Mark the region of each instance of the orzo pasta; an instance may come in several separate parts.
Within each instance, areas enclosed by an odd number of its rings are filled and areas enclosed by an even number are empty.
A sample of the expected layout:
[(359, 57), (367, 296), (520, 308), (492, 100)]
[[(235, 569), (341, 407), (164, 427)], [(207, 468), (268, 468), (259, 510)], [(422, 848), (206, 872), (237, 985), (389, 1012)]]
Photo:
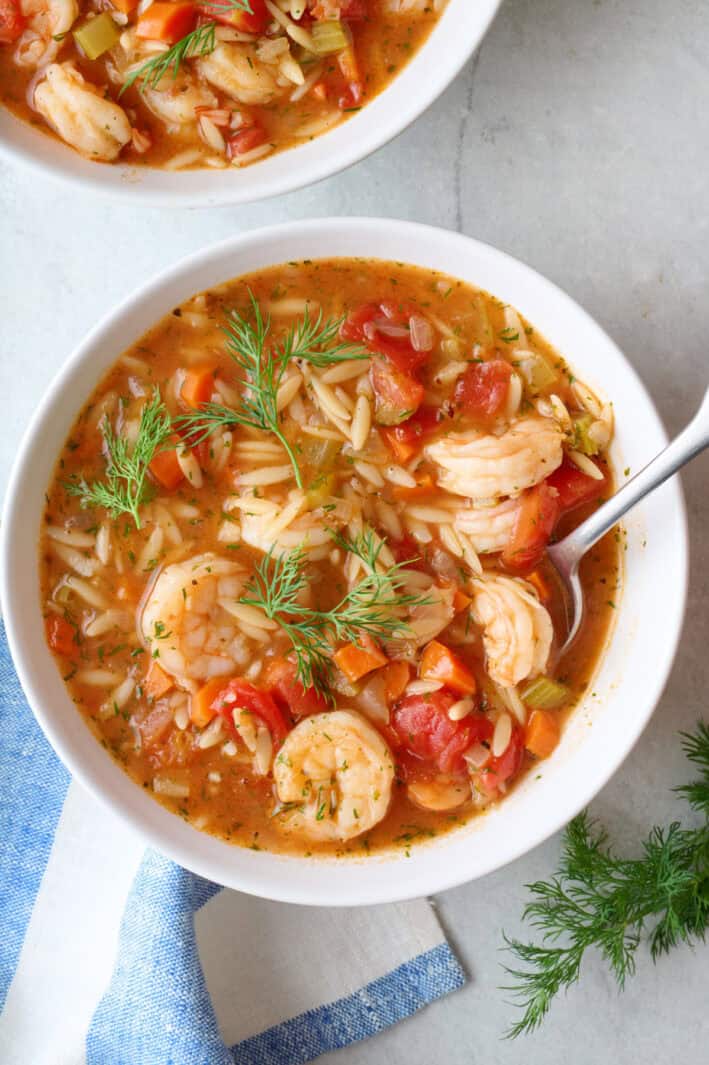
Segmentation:
[(400, 846), (447, 830), (501, 800), (523, 773), (553, 752), (569, 712), (593, 675), (618, 592), (618, 546), (610, 536), (583, 561), (582, 576), (588, 608), (581, 634), (562, 658), (564, 607), (544, 548), (579, 522), (613, 486), (606, 450), (613, 431), (612, 409), (572, 377), (563, 359), (511, 308), (459, 281), (421, 269), (373, 260), (326, 260), (287, 264), (231, 281), (178, 307), (118, 360), (78, 416), (49, 489), (41, 546), (42, 598), (48, 639), (75, 704), (99, 739), (138, 784), (194, 825), (238, 844), (279, 851), (343, 853)]

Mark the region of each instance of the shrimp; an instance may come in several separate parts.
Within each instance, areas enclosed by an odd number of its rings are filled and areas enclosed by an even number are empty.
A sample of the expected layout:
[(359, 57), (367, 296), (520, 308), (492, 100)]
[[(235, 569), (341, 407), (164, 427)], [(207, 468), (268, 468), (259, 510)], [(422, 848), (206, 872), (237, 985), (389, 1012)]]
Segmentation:
[(547, 610), (537, 599), (531, 586), (520, 579), (498, 575), (472, 581), (472, 599), (471, 610), (473, 621), (483, 629), (483, 643), (487, 660), (487, 670), (492, 680), (503, 688), (511, 688), (526, 678), (544, 671), (547, 663), (553, 636), (553, 626)]
[(127, 115), (119, 105), (101, 96), (93, 85), (85, 81), (81, 74), (69, 63), (51, 65), (47, 67), (45, 77), (35, 89), (34, 104), (49, 124), (65, 142), (90, 159), (112, 161), (131, 139), (131, 127)]
[(278, 87), (274, 76), (270, 69), (257, 58), (255, 50), (251, 45), (221, 43), (209, 54), (199, 59), (196, 64), (200, 74), (210, 83), (236, 101), (249, 105), (266, 105), (283, 91)]
[(290, 732), (275, 760), (273, 770), (278, 797), (281, 802), (298, 804), (286, 822), (297, 833), (319, 842), (345, 841), (369, 830), (385, 817), (389, 806), (394, 776), (393, 758), (388, 746), (378, 731), (361, 716), (349, 710), (339, 710), (314, 715), (303, 720)]
[(138, 629), (144, 645), (158, 661), (162, 669), (188, 690), (194, 690), (196, 685), (212, 677), (230, 675), (246, 665), (250, 657), (243, 630), (238, 623), (239, 608), (236, 601), (246, 581), (246, 570), (239, 564), (211, 553), (206, 553), (163, 567), (148, 590), (139, 609)]
[(450, 435), (430, 445), (425, 449), (428, 457), (439, 467), (438, 484), (447, 491), (475, 499), (495, 499), (500, 497), (515, 496), (546, 478), (561, 464), (563, 456), (563, 434), (555, 421), (537, 416), (530, 416), (516, 421), (501, 437), (474, 430)]
[(518, 500), (505, 500), (499, 504), (489, 507), (472, 507), (458, 510), (453, 524), (457, 530), (467, 535), (478, 553), (492, 553), (501, 551), (509, 541), (519, 508)]
[(217, 103), (217, 99), (207, 86), (194, 81), (186, 71), (181, 70), (176, 79), (171, 75), (165, 75), (156, 87), (144, 87), (143, 97), (150, 110), (165, 123), (172, 126), (179, 126), (196, 122), (197, 115), (195, 109), (199, 107), (214, 108)]
[(471, 798), (471, 792), (469, 782), (463, 778), (444, 775), (439, 775), (432, 779), (412, 780), (407, 786), (407, 794), (411, 801), (423, 809), (435, 811), (445, 811), (455, 809)]
[(18, 40), (14, 58), (15, 63), (20, 66), (34, 69), (43, 63), (49, 63), (56, 57), (62, 45), (61, 37), (70, 30), (79, 13), (78, 0), (20, 0), (20, 10), (26, 21), (25, 29)]

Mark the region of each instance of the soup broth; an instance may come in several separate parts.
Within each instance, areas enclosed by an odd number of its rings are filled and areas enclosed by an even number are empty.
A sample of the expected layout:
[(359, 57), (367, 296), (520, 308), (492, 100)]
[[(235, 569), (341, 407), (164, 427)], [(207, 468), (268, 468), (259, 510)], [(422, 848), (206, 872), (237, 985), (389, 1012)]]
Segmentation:
[(597, 669), (619, 594), (619, 549), (611, 534), (584, 561), (581, 574), (588, 608), (581, 633), (562, 657), (566, 613), (545, 546), (580, 522), (612, 490), (610, 409), (573, 376), (564, 360), (514, 309), (461, 281), (415, 267), (374, 260), (320, 260), (285, 264), (228, 282), (177, 307), (119, 358), (79, 414), (50, 485), (41, 545), (41, 592), (49, 642), (72, 700), (97, 738), (139, 786), (196, 827), (242, 846), (303, 854), (359, 854), (409, 846), (467, 821), (503, 798), (525, 772), (538, 774)]

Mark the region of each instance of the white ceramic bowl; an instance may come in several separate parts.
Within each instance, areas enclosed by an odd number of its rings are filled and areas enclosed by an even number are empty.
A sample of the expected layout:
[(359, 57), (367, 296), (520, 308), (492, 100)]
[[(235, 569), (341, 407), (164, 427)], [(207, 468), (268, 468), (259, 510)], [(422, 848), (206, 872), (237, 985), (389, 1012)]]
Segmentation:
[(336, 905), (376, 903), (433, 893), (490, 872), (529, 850), (563, 825), (596, 794), (627, 755), (649, 719), (668, 675), (681, 629), (687, 578), (686, 526), (680, 486), (676, 480), (659, 489), (628, 521), (625, 586), (612, 639), (590, 694), (572, 716), (559, 748), (541, 769), (541, 779), (530, 773), (499, 807), (447, 836), (413, 848), (411, 855), (350, 860), (290, 858), (233, 847), (197, 831), (153, 801), (115, 764), (89, 731), (69, 698), (44, 640), (38, 588), (37, 534), (55, 459), (81, 406), (106, 370), (127, 346), (188, 296), (236, 276), (282, 261), (331, 256), (376, 256), (442, 270), (485, 289), (517, 307), (566, 358), (581, 378), (614, 401), (617, 430), (612, 452), (616, 470), (637, 470), (666, 444), (663, 428), (644, 388), (616, 346), (570, 298), (531, 269), (503, 253), (466, 237), (407, 222), (370, 219), (329, 219), (277, 226), (240, 236), (188, 258), (136, 293), (99, 324), (70, 358), (42, 400), (20, 448), (9, 487), (3, 525), (0, 586), (11, 650), (26, 694), (47, 737), (72, 773), (159, 849), (206, 878), (258, 895), (290, 902)]
[(128, 199), (135, 204), (202, 207), (246, 203), (299, 189), (334, 174), (359, 161), (400, 133), (444, 91), (480, 43), (502, 0), (451, 0), (425, 45), (386, 90), (346, 122), (326, 134), (287, 152), (279, 153), (245, 169), (209, 170), (174, 172), (89, 162), (60, 142), (18, 119), (0, 105), (0, 153), (31, 165), (47, 175), (61, 177), (92, 191)]

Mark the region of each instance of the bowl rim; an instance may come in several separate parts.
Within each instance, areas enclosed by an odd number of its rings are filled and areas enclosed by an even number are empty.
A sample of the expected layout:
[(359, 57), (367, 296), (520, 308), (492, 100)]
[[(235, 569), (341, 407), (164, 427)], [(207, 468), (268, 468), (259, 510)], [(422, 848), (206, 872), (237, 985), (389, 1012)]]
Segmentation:
[[(228, 171), (205, 168), (185, 173), (201, 175), (201, 188), (153, 187), (152, 177), (144, 185), (142, 168), (90, 162), (60, 141), (53, 144), (63, 150), (53, 159), (43, 159), (42, 142), (55, 140), (26, 123), (0, 105), (0, 160), (28, 167), (36, 173), (99, 195), (139, 205), (156, 207), (177, 206), (192, 208), (249, 204), (297, 191), (340, 173), (373, 153), (400, 134), (428, 109), (455, 79), (480, 45), (500, 8), (503, 0), (477, 0), (474, 11), (467, 8), (468, 0), (451, 0), (422, 46), (402, 71), (356, 115), (304, 145), (279, 152), (265, 160), (284, 158), (320, 142), (328, 143), (328, 133), (355, 126), (356, 134), (334, 152), (322, 151), (301, 166), (283, 164), (274, 176), (265, 177), (258, 162), (244, 172), (258, 175), (244, 185), (236, 180), (227, 188), (218, 187), (218, 175)], [(451, 42), (444, 52), (449, 61), (436, 66), (426, 64), (425, 77), (415, 78), (416, 92), (397, 87), (411, 69), (423, 68), (430, 43), (441, 25), (453, 25), (453, 18), (463, 12), (476, 27), (469, 39), (464, 33), (450, 34)], [(28, 129), (18, 130), (17, 142), (2, 135), (2, 126), (14, 130), (14, 122)], [(176, 176), (159, 168), (145, 168), (149, 174)], [(370, 109), (375, 108), (378, 122), (368, 121)], [(381, 110), (388, 110), (388, 117), (377, 114)], [(391, 101), (391, 106), (379, 104), (381, 100)]]
[[(418, 262), (406, 247), (416, 239), (444, 244), (450, 273), (455, 277), (456, 248), (465, 248), (522, 275), (567, 307), (617, 354), (661, 441), (668, 441), (650, 396), (631, 364), (595, 322), (566, 292), (518, 259), (474, 238), (428, 225), (389, 218), (332, 217), (271, 225), (229, 238), (187, 256), (140, 287), (101, 318), (62, 365), (42, 397), (18, 447), (8, 485), (0, 533), (0, 600), (4, 605), (6, 631), (11, 654), (26, 697), (49, 742), (74, 777), (114, 813), (124, 819), (149, 843), (195, 873), (233, 888), (278, 901), (317, 905), (356, 905), (396, 901), (437, 893), (488, 874), (529, 852), (560, 829), (600, 791), (630, 753), (650, 719), (665, 686), (681, 635), (688, 584), (688, 535), (686, 510), (680, 480), (674, 477), (663, 489), (672, 502), (673, 518), (678, 519), (678, 534), (671, 546), (680, 580), (663, 616), (663, 653), (653, 659), (652, 679), (644, 699), (645, 706), (624, 743), (617, 745), (583, 786), (577, 788), (573, 803), (553, 813), (534, 831), (500, 856), (487, 856), (473, 873), (438, 863), (425, 875), (419, 873), (410, 885), (396, 873), (394, 890), (353, 880), (353, 886), (334, 895), (314, 882), (306, 887), (289, 883), (285, 864), (286, 877), (248, 875), (247, 881), (225, 869), (226, 863), (193, 853), (192, 840), (177, 839), (166, 820), (156, 813), (149, 824), (129, 795), (116, 797), (104, 784), (100, 759), (79, 761), (69, 751), (65, 731), (45, 708), (27, 654), (15, 630), (19, 628), (24, 599), (14, 586), (13, 547), (24, 536), (19, 513), (25, 475), (31, 471), (30, 454), (41, 437), (42, 427), (65, 392), (66, 384), (77, 369), (85, 364), (110, 329), (131, 320), (131, 312), (139, 306), (155, 302), (169, 286), (225, 255), (254, 252), (263, 242), (329, 235), (331, 239), (364, 229), (372, 233), (384, 229), (401, 244), (400, 262)], [(173, 822), (180, 819), (145, 795), (119, 766), (115, 767), (132, 789)], [(327, 859), (299, 859), (311, 869), (324, 868)], [(439, 846), (463, 836), (465, 828), (437, 840)], [(98, 751), (98, 744), (82, 718), (76, 717)], [(355, 868), (355, 859), (340, 863), (340, 868)], [(374, 867), (377, 858), (369, 858), (359, 867)], [(294, 859), (264, 852), (286, 863)], [(57, 669), (45, 645), (46, 660)], [(566, 350), (563, 354), (573, 366), (573, 355)], [(384, 856), (391, 868), (398, 859)], [(419, 853), (431, 847), (425, 844), (415, 849)], [(325, 250), (323, 258), (337, 253)]]

